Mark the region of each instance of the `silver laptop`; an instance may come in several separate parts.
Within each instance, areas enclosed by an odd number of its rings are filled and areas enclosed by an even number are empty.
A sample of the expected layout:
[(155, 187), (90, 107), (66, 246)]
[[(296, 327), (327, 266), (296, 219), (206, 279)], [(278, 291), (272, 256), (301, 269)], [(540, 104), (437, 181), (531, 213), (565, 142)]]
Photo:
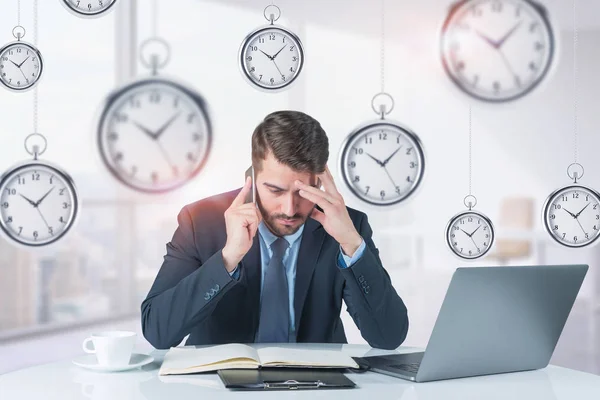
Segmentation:
[(549, 362), (588, 269), (588, 265), (540, 265), (535, 266), (485, 267), (458, 268), (454, 273), (427, 346), (425, 352), (362, 357), (373, 371), (417, 382), (421, 382), (546, 368)]

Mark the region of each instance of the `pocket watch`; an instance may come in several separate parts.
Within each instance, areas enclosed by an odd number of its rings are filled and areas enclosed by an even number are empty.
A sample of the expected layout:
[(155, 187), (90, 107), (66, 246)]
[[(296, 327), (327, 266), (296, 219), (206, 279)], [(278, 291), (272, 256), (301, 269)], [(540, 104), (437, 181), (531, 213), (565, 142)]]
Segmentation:
[(0, 81), (6, 89), (17, 92), (24, 92), (32, 88), (38, 83), (43, 71), (43, 60), (40, 51), (32, 44), (21, 40), (25, 33), (25, 29), (21, 26), (16, 26), (13, 30), (13, 35), (17, 40), (6, 44), (0, 48)]
[(545, 8), (534, 0), (461, 0), (453, 5), (443, 25), (441, 35), (441, 58), (445, 71), (452, 81), (463, 91), (477, 99), (492, 102), (502, 102), (517, 99), (528, 93), (542, 81), (549, 71), (555, 52), (555, 41), (552, 27)]
[(83, 18), (95, 18), (104, 15), (112, 9), (117, 0), (59, 0), (67, 9), (68, 11), (77, 16)]
[[(279, 19), (281, 13), (279, 7), (272, 5), (265, 7), (263, 14), (271, 24), (260, 27), (248, 34), (241, 44), (238, 54), (239, 65), (243, 76), (251, 84), (261, 90), (272, 92), (280, 91), (286, 88), (297, 79), (303, 67), (305, 56), (304, 48), (298, 36), (285, 27), (273, 23)], [(277, 10), (277, 16), (271, 13), (268, 19), (266, 13), (271, 6)]]
[(373, 103), (379, 95), (387, 96), (392, 102), (388, 112), (385, 107), (380, 111), (381, 119), (367, 122), (359, 126), (349, 134), (343, 143), (339, 162), (341, 174), (344, 181), (353, 194), (366, 203), (377, 206), (390, 206), (402, 202), (414, 193), (423, 180), (425, 163), (425, 153), (419, 137), (411, 130), (398, 122), (383, 117), (393, 110), (393, 99), (386, 93), (380, 93), (373, 98), (372, 103), (373, 110), (378, 113)]
[[(482, 257), (490, 250), (493, 245), (495, 237), (493, 224), (489, 218), (482, 213), (472, 209), (476, 204), (476, 199), (472, 196), (467, 196), (464, 201), (468, 209), (453, 216), (446, 226), (446, 241), (451, 251), (460, 258), (467, 259), (476, 259)], [(475, 200), (467, 203), (468, 197), (472, 197)]]
[(545, 229), (556, 242), (567, 247), (577, 248), (595, 244), (600, 236), (600, 193), (593, 189), (579, 184), (578, 180), (584, 173), (572, 175), (568, 173), (570, 177), (574, 179), (574, 184), (559, 188), (549, 195), (544, 204), (542, 211), (543, 224)]
[[(194, 178), (206, 163), (211, 145), (212, 135), (208, 107), (203, 97), (192, 89), (172, 79), (156, 76), (156, 69), (165, 65), (169, 57), (159, 64), (153, 65), (153, 76), (136, 80), (116, 90), (108, 96), (102, 107), (97, 126), (97, 142), (102, 160), (110, 172), (118, 181), (135, 190), (147, 193), (160, 193), (176, 189)], [(141, 53), (144, 64), (148, 62)], [(167, 48), (166, 42), (160, 41)], [(154, 56), (152, 62), (157, 62)]]
[(67, 173), (57, 166), (46, 161), (39, 160), (38, 156), (45, 152), (45, 145), (38, 154), (36, 146), (32, 152), (27, 147), (27, 140), (33, 136), (41, 136), (46, 144), (46, 141), (41, 134), (31, 134), (26, 139), (26, 149), (30, 154), (34, 155), (34, 159), (17, 164), (10, 168), (0, 179), (0, 226), (3, 233), (10, 239), (19, 244), (27, 246), (41, 246), (48, 245), (62, 238), (73, 226), (79, 211), (78, 195), (73, 181)]

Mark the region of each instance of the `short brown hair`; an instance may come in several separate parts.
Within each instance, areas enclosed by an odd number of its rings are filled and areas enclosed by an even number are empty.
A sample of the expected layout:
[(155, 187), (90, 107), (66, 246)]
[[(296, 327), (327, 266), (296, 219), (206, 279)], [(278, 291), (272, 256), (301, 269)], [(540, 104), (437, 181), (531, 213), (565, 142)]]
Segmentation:
[(252, 135), (252, 161), (254, 168), (259, 172), (262, 168), (262, 160), (266, 159), (267, 153), (272, 152), (276, 160), (296, 171), (316, 174), (324, 172), (329, 155), (329, 147), (327, 135), (318, 121), (303, 112), (285, 110), (271, 113), (257, 126)]

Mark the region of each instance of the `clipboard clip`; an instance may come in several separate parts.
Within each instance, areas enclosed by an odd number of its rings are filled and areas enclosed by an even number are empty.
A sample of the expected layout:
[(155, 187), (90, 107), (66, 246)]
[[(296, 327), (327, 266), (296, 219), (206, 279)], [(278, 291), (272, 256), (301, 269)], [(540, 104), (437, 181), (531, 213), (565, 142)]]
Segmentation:
[(293, 380), (287, 380), (285, 381), (274, 382), (270, 382), (264, 381), (264, 389), (279, 389), (284, 388), (288, 389), (309, 388), (317, 388), (326, 385), (320, 380), (312, 382), (308, 382), (304, 381), (304, 382)]

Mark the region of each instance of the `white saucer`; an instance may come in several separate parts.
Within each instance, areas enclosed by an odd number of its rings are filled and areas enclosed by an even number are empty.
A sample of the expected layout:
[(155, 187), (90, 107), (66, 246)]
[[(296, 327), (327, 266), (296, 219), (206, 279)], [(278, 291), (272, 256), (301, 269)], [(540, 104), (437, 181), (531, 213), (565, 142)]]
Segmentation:
[(132, 353), (130, 360), (129, 365), (117, 367), (102, 366), (98, 364), (97, 359), (95, 354), (84, 355), (76, 358), (72, 360), (73, 364), (90, 370), (110, 372), (124, 371), (140, 367), (150, 363), (155, 359), (151, 356), (144, 354)]

